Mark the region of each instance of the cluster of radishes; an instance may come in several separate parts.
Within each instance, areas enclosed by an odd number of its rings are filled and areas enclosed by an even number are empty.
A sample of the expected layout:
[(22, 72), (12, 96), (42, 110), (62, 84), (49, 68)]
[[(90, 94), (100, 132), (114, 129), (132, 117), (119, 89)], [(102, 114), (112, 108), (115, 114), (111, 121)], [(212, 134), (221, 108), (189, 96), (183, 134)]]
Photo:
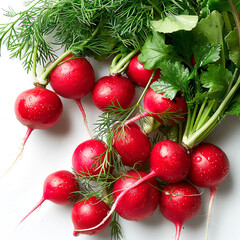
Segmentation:
[[(132, 221), (139, 221), (151, 216), (159, 205), (162, 215), (174, 223), (176, 227), (176, 240), (179, 239), (181, 228), (184, 222), (195, 216), (201, 210), (201, 194), (194, 185), (211, 189), (211, 203), (217, 187), (227, 176), (229, 172), (229, 162), (227, 157), (221, 149), (210, 143), (203, 143), (191, 149), (187, 149), (178, 143), (170, 140), (162, 140), (152, 147), (149, 138), (134, 121), (147, 116), (151, 116), (162, 124), (177, 124), (185, 119), (187, 112), (187, 105), (184, 98), (180, 93), (172, 100), (164, 98), (162, 93), (157, 93), (149, 88), (144, 96), (143, 103), (144, 112), (126, 121), (124, 134), (120, 134), (121, 128), (115, 133), (112, 144), (124, 165), (130, 168), (128, 172), (118, 178), (114, 183), (112, 193), (114, 203), (111, 207), (104, 201), (95, 196), (75, 202), (72, 211), (72, 219), (74, 227), (74, 236), (80, 233), (92, 235), (100, 233), (108, 227), (111, 221), (111, 216), (114, 210), (123, 218)], [(29, 129), (24, 140), (24, 144), (33, 129), (48, 129), (57, 123), (61, 116), (63, 107), (59, 95), (76, 101), (82, 113), (87, 127), (86, 115), (81, 104), (81, 99), (91, 91), (94, 104), (102, 111), (108, 111), (110, 106), (119, 106), (124, 109), (129, 108), (133, 102), (135, 93), (135, 84), (141, 87), (146, 87), (154, 72), (143, 68), (143, 64), (139, 63), (136, 55), (130, 62), (127, 72), (128, 78), (118, 74), (103, 77), (95, 83), (94, 69), (85, 58), (80, 58), (69, 55), (51, 72), (48, 79), (54, 91), (48, 90), (44, 87), (39, 85), (20, 94), (15, 102), (15, 110), (18, 120)], [(102, 171), (114, 173), (111, 162), (107, 162), (103, 169), (98, 167), (103, 158), (108, 160), (106, 144), (98, 139), (90, 138), (79, 145), (75, 150), (72, 157), (72, 167), (81, 176), (97, 176)], [(37, 205), (23, 220), (47, 199), (57, 204), (69, 204), (73, 199), (73, 193), (78, 191), (80, 186), (76, 183), (76, 175), (68, 171), (59, 171), (49, 175), (45, 180), (42, 200)], [(150, 173), (140, 169), (150, 159)], [(160, 78), (160, 71), (158, 68), (151, 80), (154, 81)], [(137, 164), (138, 168), (134, 170), (130, 169)], [(179, 114), (170, 116), (170, 112)], [(159, 116), (164, 113), (165, 119)]]

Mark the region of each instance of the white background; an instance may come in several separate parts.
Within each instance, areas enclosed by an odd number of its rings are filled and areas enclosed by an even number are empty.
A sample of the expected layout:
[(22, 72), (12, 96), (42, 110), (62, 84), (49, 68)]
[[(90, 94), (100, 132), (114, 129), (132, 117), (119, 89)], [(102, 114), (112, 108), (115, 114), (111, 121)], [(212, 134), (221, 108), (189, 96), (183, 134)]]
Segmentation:
[[(45, 178), (53, 172), (65, 169), (71, 171), (71, 160), (72, 154), (77, 145), (89, 138), (84, 126), (80, 112), (74, 102), (66, 99), (62, 99), (64, 107), (63, 117), (56, 126), (48, 130), (34, 130), (25, 147), (23, 155), (12, 169), (4, 178), (0, 179), (0, 239), (23, 240), (49, 240), (66, 240), (77, 239), (72, 236), (73, 228), (71, 220), (71, 206), (60, 206), (47, 201), (22, 224), (14, 231), (15, 227), (25, 214), (35, 206), (42, 196), (42, 186)], [(236, 117), (227, 117), (207, 139), (221, 148), (228, 154), (231, 165), (230, 175), (219, 188), (214, 202), (209, 229), (209, 240), (239, 240), (240, 209), (239, 205), (240, 191), (240, 123)], [(3, 45), (0, 61), (0, 79), (1, 83), (0, 92), (0, 150), (0, 175), (2, 175), (15, 158), (19, 150), (26, 128), (16, 120), (13, 108), (15, 100), (20, 92), (33, 87), (31, 76), (24, 71), (19, 60), (9, 60), (9, 54)], [(173, 240), (175, 233), (174, 225), (163, 218), (157, 210), (153, 216), (139, 223), (120, 220), (124, 237), (123, 240), (144, 240), (148, 239), (155, 240)], [(208, 205), (209, 191), (205, 190), (203, 194), (203, 207), (199, 215), (192, 220), (184, 224), (181, 236), (181, 240), (204, 240), (206, 214)], [(83, 101), (90, 127), (93, 131), (95, 121), (100, 113), (94, 106), (89, 94)], [(84, 240), (110, 240), (110, 229), (97, 236), (89, 236), (81, 235), (77, 238)], [(107, 63), (98, 63), (92, 61), (97, 78), (108, 73)], [(1, 1), (0, 7), (6, 9), (8, 4), (16, 9), (21, 5), (21, 1), (12, 0), (10, 1)], [(8, 21), (1, 13), (0, 18), (0, 23)]]

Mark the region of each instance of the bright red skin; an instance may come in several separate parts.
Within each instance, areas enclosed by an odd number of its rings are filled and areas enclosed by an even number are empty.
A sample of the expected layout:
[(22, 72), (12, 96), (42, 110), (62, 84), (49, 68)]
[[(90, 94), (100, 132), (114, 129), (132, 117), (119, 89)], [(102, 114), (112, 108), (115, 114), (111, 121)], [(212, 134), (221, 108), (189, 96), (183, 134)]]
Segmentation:
[(156, 176), (164, 181), (171, 183), (175, 183), (181, 181), (187, 176), (190, 169), (190, 159), (188, 154), (185, 148), (184, 149), (181, 145), (174, 141), (168, 140), (164, 140), (159, 142), (153, 147), (150, 158), (150, 167), (152, 172), (153, 170), (156, 174)]
[(201, 208), (202, 204), (201, 196), (198, 190), (191, 184), (185, 181), (177, 183), (169, 184), (163, 188), (160, 194), (160, 199), (159, 204), (160, 210), (164, 217), (176, 225), (181, 226), (185, 222), (189, 220), (199, 213)]
[(29, 128), (34, 129), (46, 129), (51, 127), (55, 125), (60, 119), (62, 114), (63, 106), (61, 101), (57, 94), (52, 91), (46, 89), (41, 87), (35, 87), (35, 88), (27, 90), (21, 93), (17, 98), (15, 102), (15, 113), (17, 118), (21, 123)]
[[(94, 139), (90, 139), (78, 145), (78, 146), (75, 150), (72, 157), (72, 161), (73, 169), (79, 173), (81, 175), (86, 175), (84, 176), (93, 175), (98, 175), (100, 172), (99, 164), (103, 161), (105, 154), (104, 152), (107, 150), (107, 146), (102, 142), (98, 140)], [(96, 161), (96, 157), (100, 155), (103, 154), (101, 158), (98, 158), (97, 163), (98, 164), (94, 164)], [(110, 168), (106, 166), (104, 171), (108, 172)]]
[(98, 108), (103, 111), (107, 111), (109, 106), (115, 104), (113, 105), (119, 106), (119, 105), (124, 109), (130, 107), (134, 99), (135, 93), (135, 88), (132, 82), (127, 78), (120, 75), (109, 75), (111, 76), (106, 76), (99, 79), (96, 83), (92, 91), (92, 99), (94, 103), (97, 107)]
[(53, 69), (49, 76), (51, 86), (56, 93), (65, 98), (73, 99), (77, 100), (80, 99), (89, 93), (92, 89), (94, 85), (95, 81), (95, 74), (93, 69), (91, 65), (86, 58), (77, 58), (66, 61), (74, 55), (70, 54), (61, 61), (65, 61), (65, 62), (59, 65)]
[[(172, 100), (163, 97), (163, 93), (157, 93), (152, 89), (150, 88), (145, 95), (144, 100), (144, 109), (150, 112), (157, 113), (155, 114), (151, 114), (152, 117), (156, 120), (165, 125), (173, 125), (177, 124), (182, 121), (183, 121), (187, 113), (187, 105), (184, 97), (178, 96), (178, 95)], [(167, 119), (167, 121), (160, 118), (157, 114), (165, 114), (165, 119)], [(168, 115), (172, 118), (167, 117)]]
[[(77, 230), (81, 229), (85, 229), (93, 227), (97, 225), (105, 218), (107, 214), (110, 210), (109, 206), (103, 201), (102, 201), (94, 196), (93, 196), (86, 200), (84, 199), (74, 204), (73, 208), (72, 209), (72, 221), (75, 229), (74, 234), (74, 236), (77, 236), (78, 234)], [(80, 232), (83, 234), (92, 235), (96, 235), (104, 231), (109, 225), (111, 221), (111, 217), (109, 217), (106, 222), (97, 228), (93, 230), (86, 231)]]
[(151, 151), (151, 144), (146, 134), (143, 133), (138, 125), (134, 123), (130, 123), (124, 130), (124, 133), (119, 136), (118, 137), (119, 133), (115, 135), (114, 142), (113, 146), (118, 153), (121, 157), (121, 160), (124, 165), (132, 167), (137, 163), (141, 165), (143, 164), (149, 159)]
[[(143, 63), (140, 63), (138, 60), (138, 56), (140, 55), (135, 55), (131, 60), (128, 66), (127, 73), (128, 76), (130, 80), (131, 80), (137, 85), (145, 88), (154, 70), (150, 70), (146, 69), (143, 67)], [(157, 69), (155, 74), (152, 80), (152, 82), (157, 81), (160, 77), (160, 69)]]
[(225, 180), (229, 173), (230, 164), (228, 159), (225, 153), (218, 147), (212, 144), (208, 143), (202, 143), (197, 146), (193, 148), (190, 154), (191, 163), (191, 167), (188, 176), (189, 180), (194, 184), (198, 186), (213, 189), (215, 188)]
[(45, 179), (43, 190), (43, 197), (48, 200), (52, 201), (53, 203), (62, 205), (69, 204), (71, 201), (71, 194), (76, 191), (78, 190), (77, 185), (75, 179), (75, 175), (68, 171), (64, 170), (60, 171), (58, 171), (51, 174)]
[[(119, 215), (125, 219), (132, 221), (140, 221), (149, 217), (153, 214), (157, 207), (159, 202), (159, 190), (157, 189), (158, 185), (157, 181), (153, 178), (151, 178), (146, 181), (140, 184), (134, 188), (128, 191), (120, 200), (116, 207), (116, 211)], [(126, 173), (127, 177), (123, 176), (115, 182), (113, 189), (113, 195), (114, 201), (118, 197), (123, 190), (129, 188), (133, 184), (139, 180), (139, 178), (148, 175), (145, 171), (137, 171), (132, 170)]]

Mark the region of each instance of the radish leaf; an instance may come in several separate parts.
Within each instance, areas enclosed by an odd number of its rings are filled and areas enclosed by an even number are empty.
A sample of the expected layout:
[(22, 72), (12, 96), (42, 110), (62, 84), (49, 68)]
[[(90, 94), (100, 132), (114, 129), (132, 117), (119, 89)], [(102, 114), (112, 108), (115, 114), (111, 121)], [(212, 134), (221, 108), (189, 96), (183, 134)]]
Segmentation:
[(158, 32), (166, 33), (170, 33), (175, 32), (180, 30), (184, 30), (189, 31), (193, 29), (196, 25), (198, 21), (198, 16), (192, 15), (173, 15), (169, 14), (168, 16), (163, 19), (157, 21), (153, 21), (151, 22), (154, 30)]

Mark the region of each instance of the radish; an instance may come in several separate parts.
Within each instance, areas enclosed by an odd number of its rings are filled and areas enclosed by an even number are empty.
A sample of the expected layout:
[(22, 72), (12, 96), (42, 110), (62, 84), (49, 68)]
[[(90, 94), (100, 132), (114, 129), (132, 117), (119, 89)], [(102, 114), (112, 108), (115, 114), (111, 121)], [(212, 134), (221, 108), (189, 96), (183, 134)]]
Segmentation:
[(108, 111), (111, 106), (114, 105), (117, 107), (122, 107), (120, 108), (127, 109), (131, 105), (134, 99), (135, 93), (135, 88), (133, 84), (129, 79), (118, 74), (114, 75), (112, 75), (103, 77), (98, 80), (95, 85), (92, 91), (92, 99), (94, 103), (97, 107), (98, 108), (103, 111)]
[(150, 88), (146, 93), (143, 100), (144, 104), (144, 108), (146, 110), (141, 114), (139, 114), (134, 117), (133, 118), (126, 121), (126, 124), (128, 124), (135, 121), (147, 116), (151, 116), (156, 120), (161, 123), (165, 125), (175, 125), (184, 120), (187, 113), (187, 105), (184, 97), (180, 96), (180, 94), (176, 95), (176, 97), (172, 100), (163, 97), (163, 93), (157, 93), (152, 89)]
[(109, 159), (106, 153), (107, 149), (107, 148), (106, 144), (101, 141), (94, 139), (90, 139), (78, 145), (74, 152), (72, 157), (72, 161), (73, 169), (78, 172), (81, 176), (96, 176), (104, 172), (109, 172), (110, 170), (110, 166)]
[[(131, 60), (128, 66), (127, 73), (128, 76), (130, 80), (131, 80), (136, 84), (141, 87), (143, 87), (145, 88), (148, 83), (149, 80), (154, 71), (155, 70), (149, 70), (144, 68), (142, 62), (141, 64), (138, 60), (139, 53), (138, 55), (135, 55)], [(160, 77), (160, 69), (157, 69), (157, 70), (152, 80), (152, 82), (157, 81)]]
[[(158, 183), (154, 178), (150, 178), (147, 182), (143, 182), (136, 187), (127, 192), (124, 197), (122, 197), (118, 204), (116, 208), (116, 212), (123, 218), (132, 221), (140, 221), (149, 217), (153, 214), (157, 207), (159, 202), (159, 196)], [(147, 175), (146, 171), (137, 171), (131, 170), (126, 173), (126, 177), (125, 175), (118, 179), (115, 183), (113, 189), (113, 198), (115, 201), (122, 192), (138, 181), (138, 179), (143, 177)]]
[(73, 193), (78, 190), (77, 184), (75, 180), (75, 175), (70, 172), (65, 170), (60, 170), (62, 171), (58, 171), (51, 174), (45, 179), (43, 187), (43, 195), (41, 199), (37, 205), (23, 218), (19, 224), (23, 222), (27, 217), (39, 207), (40, 207), (45, 200), (49, 200), (55, 204), (64, 205), (71, 203), (71, 197), (73, 197)]
[(141, 165), (145, 163), (149, 159), (151, 151), (151, 145), (150, 141), (147, 136), (143, 133), (138, 125), (134, 123), (133, 123), (128, 125), (128, 126), (124, 128), (124, 132), (121, 132), (122, 128), (121, 128), (114, 134), (113, 145), (114, 148), (118, 153), (121, 157), (121, 160), (124, 165), (132, 167), (136, 164), (140, 164)]
[(111, 221), (111, 215), (105, 222), (105, 223), (96, 229), (87, 231), (81, 231), (79, 230), (84, 229), (90, 228), (97, 225), (101, 222), (103, 218), (105, 218), (110, 210), (109, 206), (103, 201), (99, 199), (94, 196), (93, 196), (88, 199), (84, 199), (74, 204), (73, 208), (72, 209), (72, 221), (75, 229), (73, 233), (74, 236), (77, 236), (80, 231), (82, 234), (93, 235), (95, 235), (100, 233), (104, 231), (109, 225)]
[(191, 167), (188, 176), (189, 180), (194, 184), (200, 187), (209, 188), (211, 192), (210, 197), (208, 213), (207, 218), (206, 235), (206, 239), (207, 239), (210, 214), (213, 202), (217, 187), (225, 180), (229, 173), (230, 164), (228, 159), (225, 153), (218, 147), (212, 144), (208, 143), (202, 143), (192, 149), (190, 156), (191, 162)]
[(160, 194), (160, 200), (159, 202), (160, 210), (164, 217), (175, 224), (176, 228), (176, 233), (175, 240), (179, 240), (181, 230), (183, 223), (189, 220), (199, 213), (202, 203), (200, 194), (198, 190), (191, 184), (185, 181), (177, 183), (169, 184), (163, 188)]
[(19, 153), (14, 161), (4, 174), (0, 177), (3, 177), (13, 166), (16, 162), (19, 157), (22, 153), (27, 140), (34, 129), (46, 129), (51, 127), (55, 125), (60, 119), (62, 114), (63, 106), (61, 100), (56, 93), (53, 92), (42, 87), (34, 87), (36, 88), (29, 89), (21, 93), (17, 98), (15, 102), (15, 114), (17, 118), (23, 125), (27, 127), (27, 131), (23, 140), (20, 152)]
[(186, 150), (186, 149), (176, 142), (169, 140), (165, 140), (157, 143), (153, 148), (150, 158), (150, 166), (151, 170), (150, 173), (140, 179), (127, 188), (124, 189), (115, 200), (114, 204), (112, 206), (111, 210), (105, 218), (97, 225), (88, 229), (84, 229), (80, 231), (92, 230), (97, 228), (103, 224), (113, 212), (116, 208), (118, 206), (119, 202), (124, 195), (129, 191), (145, 181), (153, 177), (158, 177), (164, 181), (168, 181), (172, 183), (175, 183), (182, 180), (187, 176), (190, 166), (190, 159)]
[(50, 83), (54, 91), (61, 96), (65, 98), (74, 99), (76, 102), (83, 116), (84, 122), (88, 132), (91, 137), (91, 134), (88, 126), (85, 112), (81, 103), (81, 99), (91, 91), (94, 85), (95, 81), (95, 74), (93, 69), (91, 65), (87, 60), (87, 59), (74, 56), (70, 54), (63, 59), (58, 66), (53, 69), (49, 76)]

